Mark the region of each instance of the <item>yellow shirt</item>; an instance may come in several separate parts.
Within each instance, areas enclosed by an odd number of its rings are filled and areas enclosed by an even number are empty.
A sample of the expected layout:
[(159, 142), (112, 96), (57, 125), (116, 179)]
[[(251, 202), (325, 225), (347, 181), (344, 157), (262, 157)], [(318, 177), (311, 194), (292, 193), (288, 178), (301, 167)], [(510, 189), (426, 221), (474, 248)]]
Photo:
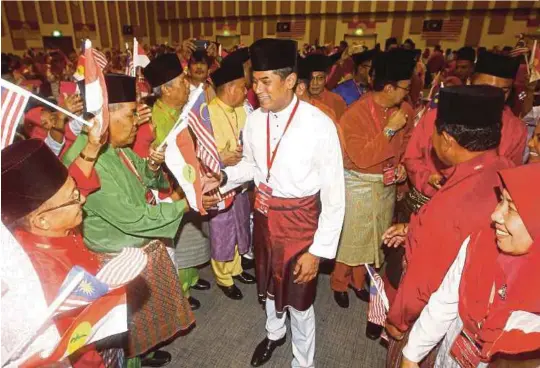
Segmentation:
[(229, 145), (229, 151), (233, 151), (237, 149), (240, 131), (243, 129), (246, 121), (246, 113), (243, 105), (235, 108), (230, 107), (224, 103), (217, 97), (208, 104), (208, 108), (217, 148), (219, 152), (224, 150), (228, 141)]

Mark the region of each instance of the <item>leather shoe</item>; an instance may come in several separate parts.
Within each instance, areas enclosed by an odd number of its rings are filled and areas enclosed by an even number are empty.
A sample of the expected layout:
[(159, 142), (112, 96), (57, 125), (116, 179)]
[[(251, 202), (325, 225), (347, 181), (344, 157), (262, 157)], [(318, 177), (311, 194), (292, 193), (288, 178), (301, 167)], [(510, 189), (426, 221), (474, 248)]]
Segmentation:
[(342, 292), (334, 291), (334, 298), (337, 304), (342, 308), (348, 308), (349, 306), (349, 300), (348, 293), (346, 292)]
[(254, 267), (254, 260), (246, 257), (242, 257), (241, 263), (242, 267), (242, 269), (246, 270), (255, 268)]
[(218, 285), (225, 295), (231, 299), (236, 300), (240, 300), (244, 297), (241, 291), (237, 286), (233, 284), (232, 286), (228, 287)]
[(211, 288), (211, 284), (207, 281), (203, 279), (199, 279), (196, 284), (191, 287), (192, 289), (201, 291), (205, 290), (209, 290)]
[(152, 356), (147, 358), (146, 357), (141, 359), (141, 365), (144, 367), (162, 367), (168, 364), (172, 359), (172, 358), (171, 354), (165, 351), (159, 350), (156, 351), (152, 353), (154, 354), (148, 354)]
[(366, 331), (366, 335), (369, 339), (374, 340), (376, 340), (380, 338), (383, 328), (382, 326), (369, 322), (367, 323)]
[(188, 300), (192, 310), (197, 310), (201, 307), (201, 303), (196, 299), (192, 297), (189, 297)]
[(265, 338), (262, 342), (258, 344), (253, 354), (251, 362), (251, 366), (256, 367), (263, 365), (271, 359), (273, 351), (278, 347), (283, 345), (286, 341), (286, 336), (278, 340), (272, 340)]
[(369, 303), (370, 297), (369, 291), (366, 290), (362, 288), (363, 289), (356, 289), (355, 287), (351, 286), (350, 287), (354, 292), (358, 299), (362, 300), (364, 302)]
[(243, 272), (239, 275), (233, 276), (233, 279), (237, 280), (242, 283), (247, 284), (252, 284), (256, 283), (256, 278), (250, 274), (246, 272)]

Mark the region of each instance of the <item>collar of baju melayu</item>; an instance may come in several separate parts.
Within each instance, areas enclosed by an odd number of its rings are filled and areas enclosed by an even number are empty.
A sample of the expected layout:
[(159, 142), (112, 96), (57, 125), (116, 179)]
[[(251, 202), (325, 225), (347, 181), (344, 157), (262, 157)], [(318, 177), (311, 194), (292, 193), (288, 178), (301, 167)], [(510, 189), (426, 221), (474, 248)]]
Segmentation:
[(76, 229), (71, 229), (68, 235), (59, 237), (50, 237), (39, 235), (34, 234), (27, 231), (21, 230), (15, 230), (15, 237), (20, 240), (22, 244), (26, 247), (33, 246), (42, 249), (49, 249), (57, 247), (61, 247), (72, 242), (77, 238), (82, 239), (81, 233)]
[(293, 94), (293, 98), (288, 106), (282, 110), (278, 112), (270, 112), (271, 116), (275, 119), (289, 119), (290, 114), (291, 116), (292, 110), (293, 110), (297, 100), (297, 98), (295, 94)]
[(235, 112), (235, 108), (230, 106), (226, 104), (218, 97), (215, 98), (217, 104), (227, 113), (231, 114)]
[(442, 187), (446, 189), (460, 182), (465, 178), (470, 176), (483, 169), (487, 166), (489, 166), (499, 159), (499, 155), (497, 154), (496, 150), (489, 150), (480, 155), (479, 155), (468, 161), (459, 164), (450, 168), (442, 170), (442, 174), (448, 179), (447, 183)]
[(168, 105), (161, 101), (161, 99), (159, 99), (155, 102), (155, 106), (169, 118), (174, 119), (176, 119), (181, 111), (181, 109), (176, 109)]

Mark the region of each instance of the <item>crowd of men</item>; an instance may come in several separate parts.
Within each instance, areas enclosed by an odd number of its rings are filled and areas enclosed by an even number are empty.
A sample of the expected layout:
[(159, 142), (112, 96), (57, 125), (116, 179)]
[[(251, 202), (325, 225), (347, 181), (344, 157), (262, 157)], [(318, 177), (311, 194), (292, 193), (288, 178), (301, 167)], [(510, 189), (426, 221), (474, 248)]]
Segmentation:
[[(29, 104), (16, 142), (2, 150), (2, 219), (29, 258), (39, 278), (47, 303), (52, 302), (71, 267), (77, 265), (94, 274), (126, 247), (142, 248), (148, 257), (148, 266), (128, 288), (128, 334), (70, 355), (70, 364), (81, 367), (107, 366), (104, 352), (114, 348), (123, 351), (125, 366), (165, 366), (172, 356), (158, 347), (192, 330), (200, 303), (191, 293), (210, 289), (210, 282), (199, 277), (199, 267), (209, 262), (219, 288), (232, 300), (257, 296), (266, 313), (266, 336), (255, 349), (250, 365), (259, 367), (270, 360), (275, 349), (286, 342), (286, 315), (290, 315), (294, 367), (315, 367), (315, 300), (320, 262), (334, 260), (330, 282), (337, 307), (349, 308), (349, 289), (365, 303), (373, 299), (366, 264), (381, 272), (390, 306), (385, 326), (367, 322), (366, 337), (379, 340), (384, 327), (389, 337), (387, 367), (480, 367), (512, 361), (532, 367), (539, 365), (540, 331), (540, 195), (540, 138), (538, 82), (529, 83), (524, 55), (511, 56), (512, 48), (492, 49), (466, 47), (444, 54), (439, 46), (421, 52), (409, 38), (402, 44), (390, 37), (383, 48), (341, 44), (337, 48), (304, 46), (300, 50), (295, 40), (265, 39), (222, 53), (218, 45), (187, 40), (175, 48), (164, 45), (145, 48), (151, 61), (135, 78), (127, 75), (126, 55), (118, 51), (106, 52), (105, 80), (108, 98), (109, 126), (107, 134), (100, 134), (98, 123), (89, 128), (44, 104)], [(190, 98), (202, 85), (222, 170), (217, 175), (204, 171), (196, 179), (203, 187), (202, 203), (208, 215), (197, 213), (166, 164), (164, 143)], [(2, 54), (2, 78), (30, 88), (74, 114), (86, 118), (84, 83), (74, 83), (78, 55), (29, 50), (23, 58)], [(68, 329), (74, 314), (53, 320), (60, 333)], [(223, 210), (218, 207), (224, 193), (234, 193), (232, 204)], [(252, 294), (244, 296), (235, 283), (256, 284)], [(199, 144), (192, 133), (192, 145)]]

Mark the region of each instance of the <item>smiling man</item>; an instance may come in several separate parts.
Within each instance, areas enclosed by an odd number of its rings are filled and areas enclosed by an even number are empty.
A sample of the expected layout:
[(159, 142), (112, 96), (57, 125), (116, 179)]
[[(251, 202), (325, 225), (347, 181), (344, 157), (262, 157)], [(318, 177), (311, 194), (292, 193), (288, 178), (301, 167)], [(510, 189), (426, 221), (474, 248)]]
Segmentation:
[(248, 117), (244, 133), (243, 159), (237, 165), (225, 168), (221, 175), (221, 190), (225, 192), (251, 180), (255, 180), (256, 190), (254, 225), (254, 240), (258, 293), (261, 300), (265, 303), (267, 336), (256, 348), (251, 362), (252, 366), (260, 366), (270, 359), (275, 348), (284, 344), (286, 337), (286, 312), (290, 312), (292, 331), (292, 341), (294, 356), (292, 367), (313, 367), (315, 350), (315, 319), (313, 306), (320, 258), (334, 259), (341, 230), (344, 212), (344, 183), (341, 150), (335, 126), (331, 119), (315, 107), (298, 99), (293, 92), (297, 81), (296, 66), (297, 44), (293, 40), (261, 39), (250, 47), (253, 71), (253, 86), (261, 106)]

